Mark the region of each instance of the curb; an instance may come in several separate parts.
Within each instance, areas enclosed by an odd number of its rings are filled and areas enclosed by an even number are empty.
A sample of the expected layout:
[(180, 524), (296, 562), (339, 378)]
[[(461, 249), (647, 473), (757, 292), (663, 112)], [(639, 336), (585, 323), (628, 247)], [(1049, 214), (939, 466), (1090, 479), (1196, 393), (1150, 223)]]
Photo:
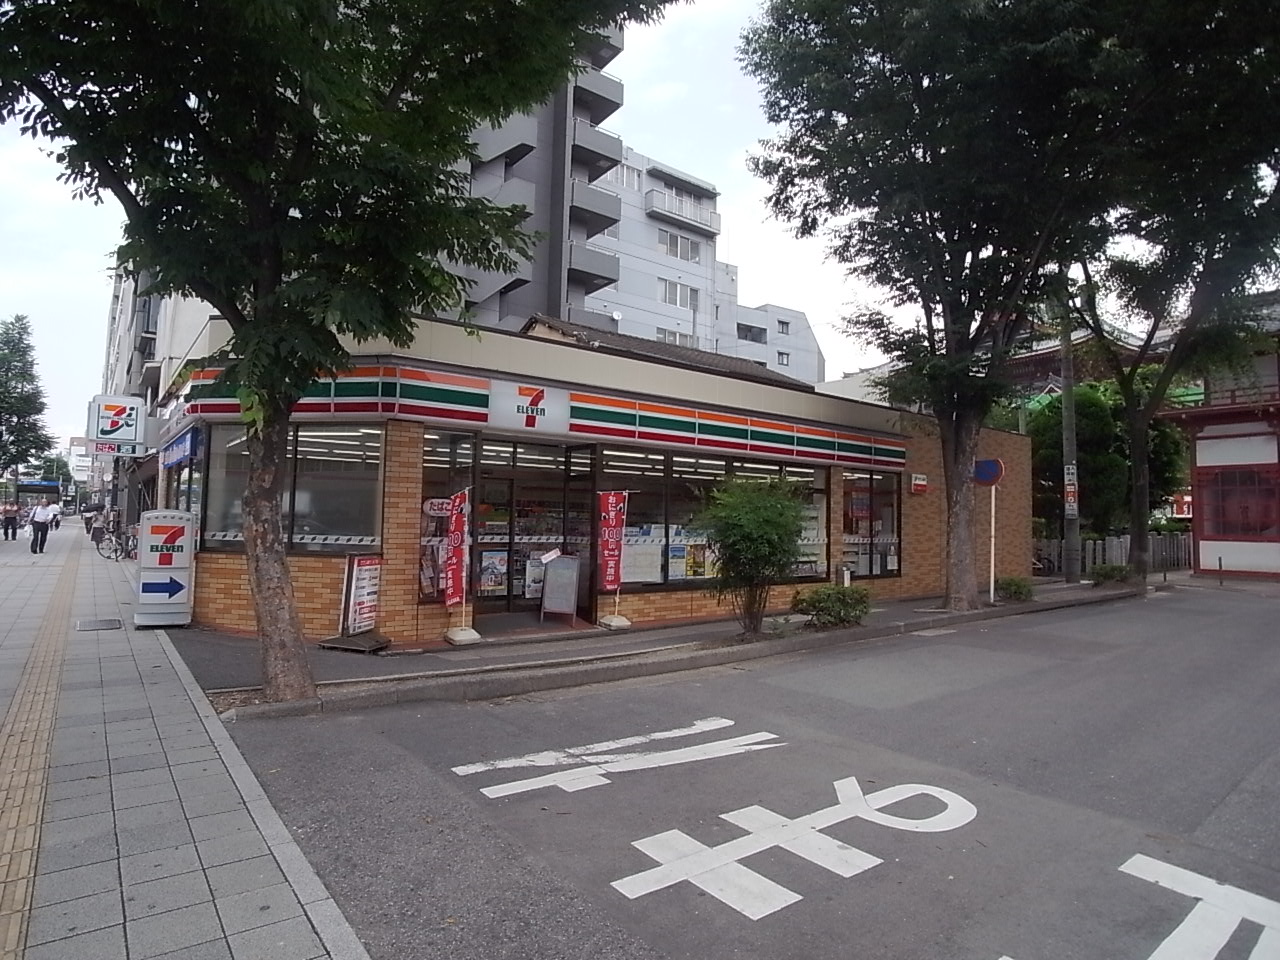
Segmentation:
[(910, 621), (893, 621), (866, 628), (819, 633), (801, 633), (743, 644), (722, 641), (693, 641), (646, 651), (537, 661), (513, 665), (494, 665), (411, 675), (321, 683), (317, 698), (280, 703), (249, 704), (232, 708), (219, 715), (225, 721), (305, 716), (413, 702), (487, 700), (570, 687), (679, 672), (828, 648), (848, 643), (899, 636), (917, 631), (1135, 598), (1176, 588), (1171, 583), (1144, 587), (1099, 591), (1099, 595), (1040, 601), (947, 614)]

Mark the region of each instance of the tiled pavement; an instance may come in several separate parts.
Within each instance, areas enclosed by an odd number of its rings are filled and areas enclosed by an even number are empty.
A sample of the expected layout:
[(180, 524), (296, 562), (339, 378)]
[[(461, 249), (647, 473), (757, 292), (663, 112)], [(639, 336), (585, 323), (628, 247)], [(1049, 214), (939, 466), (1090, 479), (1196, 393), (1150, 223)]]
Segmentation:
[[(273, 809), (255, 778), (162, 632), (132, 629), (134, 565), (102, 560), (74, 521), (51, 535), (47, 554), (33, 558), (25, 542), (0, 543), (0, 856), (0, 960), (367, 960), (367, 954)], [(119, 629), (76, 630), (77, 621), (119, 618)]]

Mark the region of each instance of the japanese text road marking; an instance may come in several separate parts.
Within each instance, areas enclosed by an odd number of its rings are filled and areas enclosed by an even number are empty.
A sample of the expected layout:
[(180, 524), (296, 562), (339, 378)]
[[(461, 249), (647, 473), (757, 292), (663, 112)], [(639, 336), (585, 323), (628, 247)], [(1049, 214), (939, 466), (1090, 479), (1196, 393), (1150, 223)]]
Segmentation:
[[(949, 831), (969, 823), (977, 814), (972, 803), (949, 790), (922, 784), (905, 784), (886, 788), (865, 797), (855, 777), (834, 782), (838, 803), (793, 821), (757, 805), (720, 815), (723, 819), (750, 832), (744, 837), (710, 848), (679, 830), (672, 830), (633, 842), (635, 847), (659, 862), (658, 866), (614, 882), (612, 886), (631, 900), (686, 880), (754, 921), (799, 901), (803, 897), (748, 868), (739, 861), (773, 847), (784, 849), (842, 877), (849, 878), (882, 862), (879, 858), (826, 836), (818, 831), (856, 817), (895, 829), (923, 832)], [(932, 796), (946, 805), (944, 810), (924, 819), (910, 819), (880, 812), (882, 808), (908, 798), (923, 795)]]
[(1199, 901), (1182, 922), (1150, 956), (1149, 960), (1213, 960), (1231, 937), (1243, 919), (1261, 925), (1262, 931), (1250, 955), (1250, 960), (1280, 960), (1280, 903), (1143, 855), (1135, 855), (1119, 868), (1123, 872), (1167, 888)]
[(462, 776), (493, 770), (527, 767), (547, 767), (564, 766), (569, 768), (540, 776), (510, 781), (483, 788), (480, 793), (492, 799), (554, 786), (569, 793), (611, 783), (606, 774), (656, 768), (748, 753), (783, 745), (777, 738), (773, 733), (761, 732), (663, 751), (635, 752), (617, 752), (626, 748), (656, 741), (694, 735), (734, 725), (732, 720), (712, 717), (699, 720), (688, 726), (615, 740), (535, 753), (493, 761), (485, 761), (453, 767), (453, 772)]

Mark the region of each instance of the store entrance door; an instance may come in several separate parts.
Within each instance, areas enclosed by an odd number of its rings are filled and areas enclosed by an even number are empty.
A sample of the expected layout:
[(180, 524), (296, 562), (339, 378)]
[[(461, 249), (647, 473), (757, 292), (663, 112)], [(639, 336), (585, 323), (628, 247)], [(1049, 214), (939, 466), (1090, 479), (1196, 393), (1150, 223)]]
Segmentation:
[(541, 603), (542, 567), (539, 557), (555, 548), (570, 553), (566, 540), (566, 450), (561, 446), (482, 440), (480, 446), (477, 497), (472, 513), (475, 526), (473, 568), (476, 577), (475, 596), (478, 615), (527, 612), (536, 614)]

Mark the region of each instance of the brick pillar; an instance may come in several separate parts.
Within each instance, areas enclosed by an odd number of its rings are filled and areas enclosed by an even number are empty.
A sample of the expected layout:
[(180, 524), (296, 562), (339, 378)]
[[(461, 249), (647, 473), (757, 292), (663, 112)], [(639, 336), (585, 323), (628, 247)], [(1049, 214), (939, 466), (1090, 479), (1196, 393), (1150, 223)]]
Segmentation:
[(827, 498), (828, 580), (833, 583), (841, 583), (840, 575), (843, 556), (843, 487), (844, 471), (842, 467), (832, 467), (827, 470), (828, 475)]
[(415, 645), (418, 639), (418, 587), (420, 520), (423, 485), (422, 466), (424, 431), (421, 423), (390, 419), (385, 425), (381, 538), (383, 559), (377, 629), (396, 646)]

